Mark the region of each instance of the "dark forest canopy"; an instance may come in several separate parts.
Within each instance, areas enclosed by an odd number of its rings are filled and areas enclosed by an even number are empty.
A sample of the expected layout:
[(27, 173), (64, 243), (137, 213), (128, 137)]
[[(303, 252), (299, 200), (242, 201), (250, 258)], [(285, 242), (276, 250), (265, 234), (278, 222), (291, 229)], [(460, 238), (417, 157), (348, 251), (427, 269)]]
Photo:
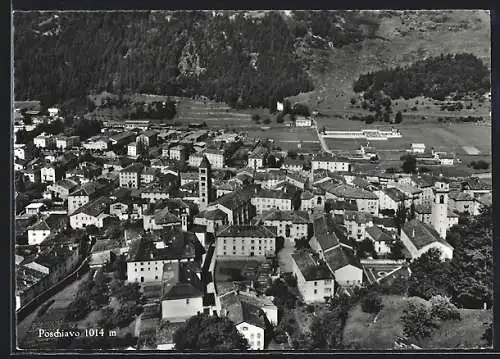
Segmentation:
[(361, 92), (366, 91), (370, 92), (382, 91), (393, 99), (403, 98), (408, 99), (420, 96), (424, 96), (443, 101), (447, 95), (456, 94), (458, 98), (470, 93), (482, 94), (490, 90), (489, 70), (481, 60), (471, 54), (464, 53), (453, 55), (443, 55), (436, 57), (431, 57), (417, 62), (409, 66), (392, 68), (361, 75), (354, 83), (354, 92)]
[(313, 89), (312, 82), (294, 53), (294, 34), (281, 15), (271, 11), (261, 18), (246, 17), (238, 13), (234, 16), (212, 16), (212, 12), (190, 11), (171, 12), (157, 11), (140, 12), (31, 12), (14, 14), (15, 99), (39, 99), (49, 105), (83, 97), (92, 92), (108, 91), (114, 93), (146, 93), (185, 96), (203, 95), (218, 101), (223, 101), (234, 107), (268, 106), (277, 100)]

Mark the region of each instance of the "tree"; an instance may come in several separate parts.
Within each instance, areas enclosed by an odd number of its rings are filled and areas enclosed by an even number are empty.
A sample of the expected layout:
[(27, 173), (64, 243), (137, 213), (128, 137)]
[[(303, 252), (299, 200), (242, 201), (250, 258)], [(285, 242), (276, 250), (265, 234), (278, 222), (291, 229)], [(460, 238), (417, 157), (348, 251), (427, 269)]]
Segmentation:
[(290, 149), (287, 153), (287, 157), (288, 157), (292, 159), (296, 159), (297, 157), (297, 151)]
[(401, 111), (398, 111), (395, 116), (395, 123), (399, 124), (400, 123), (403, 121), (403, 117)]
[(460, 320), (461, 316), (459, 310), (454, 304), (450, 302), (450, 298), (445, 296), (438, 295), (434, 296), (430, 299), (431, 305), (431, 314), (434, 318), (438, 318), (440, 320)]
[(370, 292), (372, 293), (368, 293), (362, 300), (361, 303), (361, 307), (363, 311), (363, 312), (370, 313), (378, 313), (383, 307), (382, 300), (380, 296), (376, 293), (374, 292)]
[(267, 124), (271, 123), (271, 119), (267, 118), (263, 121), (265, 123), (263, 124)]
[(492, 323), (488, 323), (486, 328), (485, 331), (482, 336), (481, 339), (486, 341), (487, 344), (490, 348), (493, 344), (492, 343)]
[(275, 251), (276, 255), (284, 246), (284, 243), (285, 239), (281, 236), (280, 236), (276, 238), (276, 246)]
[(236, 328), (233, 322), (226, 317), (209, 316), (204, 314), (199, 314), (192, 317), (181, 327), (174, 333), (174, 337), (175, 349), (179, 351), (189, 350), (198, 351), (221, 351), (244, 350), (249, 348), (248, 342)]
[(312, 341), (312, 349), (320, 350), (331, 349), (343, 349), (343, 339), (342, 335), (345, 321), (347, 317), (348, 306), (340, 305), (325, 313), (322, 316), (314, 318), (310, 326), (310, 330)]
[(389, 244), (390, 252), (388, 255), (389, 259), (397, 260), (404, 259), (405, 257), (403, 253), (404, 245), (402, 241), (398, 239), (397, 239), (393, 241)]
[(91, 310), (91, 306), (89, 298), (82, 296), (78, 296), (75, 300), (68, 305), (65, 316), (67, 320), (72, 321), (78, 321), (85, 318), (89, 314)]
[(413, 155), (408, 155), (404, 157), (404, 161), (402, 165), (402, 170), (406, 173), (416, 173), (416, 167), (417, 161), (415, 156)]
[(377, 256), (373, 241), (369, 238), (365, 238), (364, 240), (359, 243), (358, 250), (358, 257), (362, 258), (366, 258), (367, 256), (371, 256), (372, 258), (376, 258)]
[(410, 267), (412, 274), (409, 280), (408, 296), (418, 296), (425, 299), (429, 299), (436, 295), (446, 295), (449, 283), (450, 272), (449, 274), (450, 265), (448, 261), (443, 262), (441, 259), (441, 253), (439, 249), (431, 248), (411, 263)]
[(251, 117), (252, 121), (256, 122), (257, 124), (260, 120), (260, 116), (257, 114), (253, 114)]
[(403, 205), (405, 204), (399, 204), (397, 209), (395, 218), (396, 220), (396, 224), (398, 232), (400, 232), (400, 231), (407, 219), (407, 208)]
[(298, 239), (295, 239), (295, 249), (298, 250), (302, 249), (306, 249), (310, 248), (309, 244), (309, 240), (305, 237), (302, 237)]
[(276, 116), (276, 122), (280, 124), (282, 124), (284, 121), (284, 114), (283, 112), (279, 112)]
[(409, 338), (422, 339), (430, 336), (433, 329), (437, 327), (436, 323), (435, 323), (429, 310), (425, 306), (421, 304), (417, 304), (410, 302), (408, 304), (408, 308), (404, 310), (401, 319), (403, 323), (403, 331), (405, 335)]

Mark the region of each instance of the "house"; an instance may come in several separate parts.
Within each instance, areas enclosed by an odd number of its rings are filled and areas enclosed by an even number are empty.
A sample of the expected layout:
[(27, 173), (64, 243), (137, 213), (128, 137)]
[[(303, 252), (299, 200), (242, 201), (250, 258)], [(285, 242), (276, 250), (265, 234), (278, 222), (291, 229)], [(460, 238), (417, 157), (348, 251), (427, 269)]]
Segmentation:
[(105, 151), (109, 149), (111, 145), (111, 141), (110, 140), (107, 136), (97, 135), (90, 138), (82, 145), (84, 149), (95, 151)]
[(313, 187), (312, 191), (308, 190), (304, 190), (301, 195), (300, 200), (301, 198), (300, 205), (300, 210), (305, 211), (311, 211), (317, 208), (324, 208), (325, 200), (325, 191), (317, 187)]
[(155, 168), (149, 167), (144, 169), (141, 173), (140, 178), (140, 183), (143, 184), (149, 184), (155, 181), (158, 177), (161, 171)]
[(68, 199), (69, 196), (71, 192), (79, 186), (78, 182), (66, 179), (62, 179), (51, 185), (47, 186), (47, 191), (51, 193), (52, 200), (53, 199), (60, 199), (64, 200)]
[[(433, 204), (428, 204), (422, 205), (418, 204), (414, 206), (415, 210), (415, 219), (416, 219), (426, 224), (432, 225), (432, 212)], [(451, 208), (447, 208), (447, 216), (442, 218), (441, 221), (446, 224), (446, 229), (450, 228), (454, 225), (458, 223), (459, 215), (451, 210)]]
[(286, 172), (282, 170), (269, 170), (265, 172), (258, 171), (254, 175), (254, 183), (261, 185), (265, 189), (272, 189), (277, 185), (285, 181), (286, 176)]
[(350, 161), (346, 158), (329, 155), (321, 154), (313, 157), (311, 164), (311, 170), (314, 171), (320, 169), (324, 169), (333, 172), (351, 172), (351, 165)]
[(225, 213), (227, 217), (227, 223), (239, 225), (249, 224), (251, 219), (255, 216), (255, 206), (252, 205), (251, 200), (252, 196), (255, 192), (255, 188), (252, 186), (247, 186), (244, 188), (224, 195), (218, 198), (206, 208), (208, 210), (215, 209), (219, 209)]
[(275, 242), (277, 236), (276, 232), (276, 228), (263, 226), (241, 225), (226, 225), (219, 230), (216, 234), (216, 254), (219, 256), (237, 256), (250, 257), (254, 256), (265, 257), (274, 256), (276, 243)]
[(451, 166), (455, 165), (458, 160), (454, 154), (439, 154), (437, 157), (437, 158), (442, 166)]
[(206, 233), (215, 233), (222, 227), (229, 224), (228, 215), (223, 211), (217, 208), (207, 209), (202, 211), (196, 216), (194, 220), (194, 224), (199, 225), (206, 226)]
[(308, 117), (300, 116), (296, 116), (295, 121), (295, 126), (298, 127), (311, 127), (312, 125), (312, 120)]
[(42, 133), (34, 138), (33, 141), (34, 146), (40, 148), (44, 148), (48, 149), (55, 148), (56, 146), (56, 137), (51, 135), (48, 135), (44, 133)]
[(388, 231), (381, 227), (376, 225), (367, 228), (365, 232), (365, 237), (371, 240), (374, 244), (375, 249), (376, 253), (380, 255), (384, 255), (390, 253), (390, 245), (395, 239), (395, 234)]
[(450, 191), (448, 197), (449, 199), (448, 204), (448, 208), (455, 212), (462, 213), (468, 213), (473, 214), (476, 212), (474, 208), (475, 203), (475, 199), (473, 195), (469, 192), (454, 191)]
[(152, 234), (142, 235), (130, 243), (127, 261), (127, 282), (159, 282), (163, 280), (164, 264), (176, 262), (200, 262), (203, 249), (195, 234), (188, 232), (182, 232), (176, 229), (161, 231), (158, 235)]
[(139, 156), (139, 152), (140, 144), (139, 146), (136, 142), (132, 142), (127, 145), (127, 155), (135, 158)]
[(109, 138), (111, 145), (115, 148), (119, 148), (124, 146), (132, 141), (135, 141), (136, 137), (136, 133), (129, 131), (122, 131), (124, 132), (119, 132), (110, 136)]
[(297, 158), (295, 159), (288, 157), (286, 157), (283, 161), (281, 168), (290, 171), (300, 172), (304, 170), (304, 165), (305, 167), (306, 161), (303, 159)]
[(400, 238), (403, 243), (410, 254), (412, 259), (418, 258), (424, 253), (433, 248), (439, 249), (441, 251), (442, 259), (452, 259), (453, 255), (453, 247), (441, 237), (437, 231), (429, 225), (415, 219), (405, 223), (402, 227)]
[(411, 147), (410, 152), (417, 154), (421, 154), (425, 153), (426, 145), (422, 143), (412, 143)]
[(80, 144), (80, 140), (79, 136), (60, 136), (56, 137), (56, 148), (61, 149), (70, 149)]
[(238, 301), (224, 302), (223, 313), (235, 324), (236, 328), (248, 342), (250, 350), (263, 350), (265, 341), (265, 331), (267, 326), (265, 313), (261, 308), (249, 302), (242, 300)]
[(333, 274), (336, 282), (340, 285), (344, 287), (361, 286), (363, 282), (363, 270), (361, 265), (354, 255), (353, 250), (344, 246), (337, 246), (324, 254), (324, 259), (327, 266)]
[(334, 278), (331, 272), (324, 262), (321, 262), (315, 258), (313, 254), (306, 250), (302, 250), (291, 254), (293, 267), (293, 273), (297, 279), (297, 287), (305, 302), (308, 303), (324, 301), (325, 299), (334, 295), (335, 291), (334, 282)]
[(310, 238), (310, 225), (309, 214), (304, 211), (290, 211), (273, 210), (263, 213), (261, 220), (265, 226), (277, 228), (277, 236), (282, 237), (286, 239), (285, 244), (287, 246), (293, 247), (295, 243), (294, 240), (301, 238)]
[(98, 228), (103, 228), (106, 224), (108, 215), (105, 214), (108, 210), (111, 199), (108, 197), (100, 197), (94, 201), (86, 204), (79, 208), (70, 215), (70, 224), (71, 228), (76, 229), (81, 229), (86, 227), (90, 225), (94, 225)]
[(137, 136), (136, 140), (137, 144), (141, 144), (144, 148), (148, 148), (152, 147), (156, 145), (158, 141), (158, 132), (153, 130), (146, 130)]
[(267, 158), (269, 154), (269, 149), (266, 147), (258, 145), (254, 150), (249, 153), (248, 154), (248, 167), (253, 168), (251, 169), (263, 168)]
[(100, 268), (107, 265), (108, 264), (112, 261), (113, 253), (112, 251), (108, 249), (109, 250), (104, 250), (95, 252), (93, 251), (90, 256), (89, 262), (89, 266), (91, 269), (96, 268)]
[(41, 211), (42, 211), (47, 208), (45, 204), (44, 203), (34, 202), (29, 204), (25, 207), (26, 216), (27, 215), (37, 215), (41, 213)]
[(189, 166), (194, 167), (199, 167), (203, 159), (203, 155), (199, 153), (194, 153), (189, 156), (188, 162)]
[(302, 175), (296, 172), (293, 172), (289, 171), (286, 176), (286, 181), (296, 187), (301, 189), (303, 191), (308, 184), (308, 177)]
[(366, 236), (366, 229), (373, 226), (372, 215), (366, 212), (356, 211), (348, 211), (350, 210), (344, 212), (344, 224), (347, 229), (347, 231), (349, 238), (352, 238), (359, 242), (363, 240)]
[(358, 210), (361, 211), (367, 212), (375, 216), (378, 216), (379, 210), (379, 199), (377, 195), (370, 191), (365, 190), (346, 184), (342, 184), (338, 185), (334, 184), (328, 184), (322, 186), (326, 193), (326, 199), (338, 199), (350, 202), (356, 202)]
[(379, 199), (379, 210), (393, 210), (395, 213), (401, 205), (407, 208), (411, 205), (411, 199), (407, 195), (397, 188), (393, 187), (389, 187), (375, 192)]
[(182, 162), (186, 161), (187, 151), (184, 145), (180, 144), (169, 149), (169, 158)]
[(51, 232), (51, 230), (45, 220), (41, 220), (29, 227), (28, 228), (28, 244), (31, 245), (35, 245), (39, 244), (45, 240), (46, 238), (50, 236)]
[(289, 211), (293, 210), (292, 209), (292, 205), (293, 195), (282, 191), (272, 190), (261, 190), (254, 194), (251, 200), (252, 205), (254, 205), (258, 214), (262, 213), (264, 211), (274, 209)]
[(52, 163), (54, 164), (47, 164), (40, 169), (41, 181), (43, 183), (54, 183), (59, 180), (63, 178), (64, 178), (65, 173), (65, 169), (62, 165), (57, 163)]
[(162, 283), (161, 312), (161, 316), (163, 320), (167, 320), (171, 322), (183, 322), (193, 316), (203, 312), (203, 285), (195, 270), (192, 269), (192, 263), (172, 262), (163, 264)]
[(29, 168), (24, 171), (24, 174), (30, 182), (35, 183), (40, 183), (41, 181), (41, 168), (39, 167), (31, 167), (33, 168)]
[(325, 254), (329, 251), (339, 246), (344, 246), (348, 248), (352, 248), (339, 240), (338, 234), (340, 234), (340, 228), (336, 228), (337, 225), (331, 216), (324, 214), (314, 218), (313, 223), (313, 228), (314, 234), (309, 242), (311, 249), (317, 253), (321, 259), (324, 259)]
[(422, 195), (423, 191), (419, 188), (410, 184), (398, 183), (397, 183), (393, 186), (398, 189), (406, 195), (405, 203), (408, 208), (411, 204), (411, 203), (415, 204), (419, 204), (422, 203)]
[(220, 150), (212, 149), (207, 149), (204, 153), (204, 155), (207, 159), (209, 162), (211, 166), (211, 168), (217, 168), (219, 169), (224, 168), (225, 160), (225, 155), (224, 151)]
[(182, 219), (171, 213), (167, 207), (166, 208), (145, 211), (143, 214), (143, 227), (145, 231), (154, 230), (160, 230), (170, 228), (181, 227), (181, 220)]
[(228, 308), (235, 303), (242, 302), (246, 302), (260, 308), (264, 314), (268, 322), (273, 325), (277, 325), (279, 321), (278, 314), (278, 310), (277, 306), (273, 302), (273, 296), (268, 296), (262, 295), (249, 290), (247, 286), (247, 290), (233, 290), (222, 295), (220, 295), (221, 313), (224, 314), (230, 311)]
[(120, 171), (120, 187), (138, 188), (140, 184), (141, 174), (145, 166), (141, 163), (133, 163), (128, 166)]
[(24, 160), (31, 160), (33, 157), (33, 150), (32, 146), (28, 146), (25, 144), (14, 144), (14, 158)]

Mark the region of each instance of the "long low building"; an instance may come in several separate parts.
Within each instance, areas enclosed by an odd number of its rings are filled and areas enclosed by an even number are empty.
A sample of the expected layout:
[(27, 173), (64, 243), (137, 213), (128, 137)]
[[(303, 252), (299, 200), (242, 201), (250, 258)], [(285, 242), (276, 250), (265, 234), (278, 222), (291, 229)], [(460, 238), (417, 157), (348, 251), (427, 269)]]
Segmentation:
[(243, 225), (227, 225), (220, 230), (216, 235), (217, 239), (216, 244), (216, 254), (219, 256), (243, 256), (247, 257), (258, 256), (272, 256), (275, 254), (276, 228), (274, 227)]

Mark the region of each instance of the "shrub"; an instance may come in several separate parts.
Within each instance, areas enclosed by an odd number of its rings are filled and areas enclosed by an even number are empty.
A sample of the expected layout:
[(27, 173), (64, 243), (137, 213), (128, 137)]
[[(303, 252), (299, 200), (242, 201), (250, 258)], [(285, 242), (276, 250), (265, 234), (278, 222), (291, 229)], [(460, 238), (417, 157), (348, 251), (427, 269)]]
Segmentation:
[(308, 304), (310, 305), (307, 305), (306, 310), (308, 313), (312, 313), (316, 310), (315, 309), (314, 305)]
[(377, 313), (381, 310), (383, 306), (382, 301), (380, 297), (377, 293), (372, 292), (367, 295), (362, 299), (361, 303), (361, 307), (363, 311), (363, 312), (370, 313)]
[(415, 304), (410, 302), (407, 309), (404, 310), (401, 319), (403, 323), (403, 331), (406, 336), (410, 338), (411, 337), (418, 339), (420, 339), (431, 336), (432, 329), (436, 327), (430, 312), (424, 305), (420, 304)]
[(451, 303), (449, 298), (445, 296), (438, 295), (434, 296), (430, 299), (431, 305), (431, 314), (432, 316), (441, 320), (460, 320), (461, 316), (459, 311), (457, 307), (452, 303)]
[(257, 122), (260, 120), (260, 116), (257, 114), (253, 114), (251, 117), (252, 121)]

